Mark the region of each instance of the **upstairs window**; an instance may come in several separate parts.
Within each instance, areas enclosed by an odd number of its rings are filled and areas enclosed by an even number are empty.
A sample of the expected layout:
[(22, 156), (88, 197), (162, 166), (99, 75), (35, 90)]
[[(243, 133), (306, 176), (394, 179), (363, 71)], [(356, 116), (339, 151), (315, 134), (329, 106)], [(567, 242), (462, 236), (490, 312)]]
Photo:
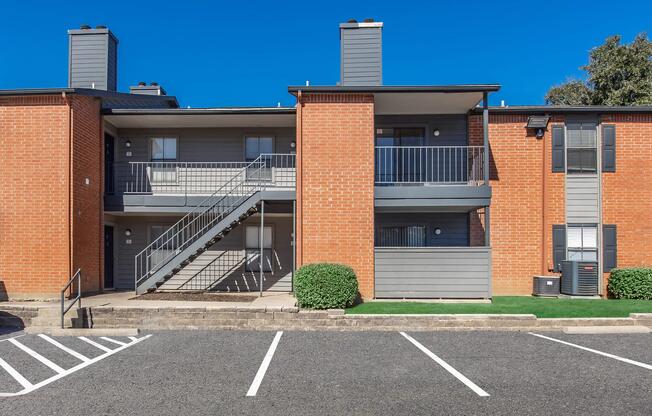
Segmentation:
[(151, 138), (151, 161), (177, 161), (177, 138)]
[(246, 161), (253, 161), (258, 158), (262, 154), (269, 154), (273, 153), (273, 138), (268, 136), (249, 136), (245, 138), (245, 155)]
[(569, 224), (567, 227), (567, 242), (568, 260), (593, 261), (597, 261), (597, 225), (575, 224)]
[(597, 173), (597, 127), (596, 123), (590, 122), (583, 122), (581, 123), (568, 123), (566, 127), (567, 131), (567, 173), (571, 174), (580, 173)]

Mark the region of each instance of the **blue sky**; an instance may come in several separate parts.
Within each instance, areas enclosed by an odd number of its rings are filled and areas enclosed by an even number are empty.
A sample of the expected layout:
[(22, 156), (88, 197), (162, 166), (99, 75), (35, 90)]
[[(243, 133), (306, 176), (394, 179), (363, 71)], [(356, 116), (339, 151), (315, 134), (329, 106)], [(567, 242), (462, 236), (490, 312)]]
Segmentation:
[(405, 85), (471, 83), (500, 83), (504, 88), (492, 96), (492, 105), (504, 100), (509, 104), (541, 104), (548, 88), (569, 78), (583, 75), (578, 67), (586, 63), (588, 51), (612, 34), (620, 34), (628, 42), (640, 31), (652, 31), (652, 1), (646, 1), (465, 1), (300, 1), (136, 1), (2, 1), (0, 34), (0, 89), (67, 86), (67, 30), (83, 24), (108, 26), (119, 39), (119, 90), (124, 91), (139, 81), (157, 81), (184, 106), (192, 107), (293, 104), (293, 99), (287, 92), (287, 86), (301, 84), (308, 80), (314, 85), (334, 85), (339, 79), (339, 47), (338, 24), (351, 18), (362, 19), (371, 17), (384, 22), (383, 76), (385, 85)]

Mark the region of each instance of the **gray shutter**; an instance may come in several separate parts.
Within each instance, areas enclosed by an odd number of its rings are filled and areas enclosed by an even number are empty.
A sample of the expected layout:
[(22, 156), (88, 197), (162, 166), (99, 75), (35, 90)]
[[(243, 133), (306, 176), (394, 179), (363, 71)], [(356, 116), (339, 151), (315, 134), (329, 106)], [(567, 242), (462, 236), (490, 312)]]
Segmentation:
[(564, 127), (558, 125), (552, 127), (552, 172), (565, 172), (565, 142)]
[(553, 258), (553, 272), (560, 272), (561, 266), (561, 262), (566, 259), (566, 225), (553, 225), (552, 228)]
[(604, 125), (602, 129), (602, 172), (616, 172), (616, 125)]
[(617, 267), (617, 229), (616, 225), (603, 225), (603, 271), (607, 272)]

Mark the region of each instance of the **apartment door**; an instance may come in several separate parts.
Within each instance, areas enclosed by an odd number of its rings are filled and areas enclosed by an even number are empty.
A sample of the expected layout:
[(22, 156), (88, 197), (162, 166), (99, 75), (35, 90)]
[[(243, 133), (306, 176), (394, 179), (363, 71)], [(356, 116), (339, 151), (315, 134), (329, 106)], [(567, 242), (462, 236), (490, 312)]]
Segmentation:
[(105, 193), (110, 194), (114, 193), (114, 176), (115, 146), (115, 141), (113, 136), (109, 134), (105, 133), (104, 139), (105, 147), (105, 152), (104, 156), (105, 166)]
[(104, 227), (104, 289), (114, 288), (114, 227), (106, 225)]

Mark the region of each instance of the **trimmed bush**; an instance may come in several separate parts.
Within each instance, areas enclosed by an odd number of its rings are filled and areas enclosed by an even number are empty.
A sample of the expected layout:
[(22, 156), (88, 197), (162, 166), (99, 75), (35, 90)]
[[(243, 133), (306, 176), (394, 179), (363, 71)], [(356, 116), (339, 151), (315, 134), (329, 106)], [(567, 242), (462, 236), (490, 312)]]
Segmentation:
[(652, 300), (652, 268), (625, 268), (621, 269), (615, 269), (611, 271), (608, 287), (609, 292), (613, 297), (623, 299), (633, 299)]
[(324, 263), (304, 265), (298, 270), (294, 279), (294, 289), (299, 307), (318, 309), (343, 308), (353, 305), (358, 295), (358, 284), (356, 276), (353, 270), (349, 266), (338, 264)]

